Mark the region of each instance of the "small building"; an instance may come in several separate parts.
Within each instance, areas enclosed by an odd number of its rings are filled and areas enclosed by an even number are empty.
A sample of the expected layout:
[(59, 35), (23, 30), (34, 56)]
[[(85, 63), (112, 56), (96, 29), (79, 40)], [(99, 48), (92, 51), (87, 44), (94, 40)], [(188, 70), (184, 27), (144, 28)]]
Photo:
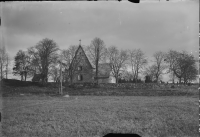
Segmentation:
[(40, 74), (34, 74), (33, 79), (32, 77), (32, 82), (40, 82), (42, 79), (42, 75)]
[(116, 79), (112, 76), (111, 68), (109, 63), (102, 63), (104, 64), (99, 64), (98, 80), (98, 83), (116, 83)]

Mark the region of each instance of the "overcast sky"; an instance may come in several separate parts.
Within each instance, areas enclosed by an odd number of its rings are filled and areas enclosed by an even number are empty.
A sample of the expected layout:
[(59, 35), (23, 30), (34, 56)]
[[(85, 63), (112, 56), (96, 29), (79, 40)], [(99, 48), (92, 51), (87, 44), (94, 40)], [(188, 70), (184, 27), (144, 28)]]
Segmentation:
[(83, 45), (89, 45), (92, 39), (98, 37), (105, 41), (106, 47), (114, 45), (122, 49), (132, 49), (139, 48), (144, 51), (147, 57), (151, 57), (155, 51), (165, 51), (172, 49), (179, 51), (185, 50), (193, 54), (198, 58), (198, 49), (199, 41), (198, 37), (199, 27), (199, 1), (181, 2), (160, 2), (135, 4), (128, 2), (117, 2), (113, 1), (109, 2), (104, 1), (102, 2), (78, 2), (71, 1), (67, 2), (6, 2), (2, 3), (2, 8), (1, 12), (2, 16), (2, 25), (3, 39), (2, 43), (6, 46), (8, 52), (13, 58), (19, 49), (25, 50), (29, 47), (36, 45), (36, 43), (45, 38), (53, 39), (61, 49), (66, 49), (71, 45), (78, 45), (80, 38)]

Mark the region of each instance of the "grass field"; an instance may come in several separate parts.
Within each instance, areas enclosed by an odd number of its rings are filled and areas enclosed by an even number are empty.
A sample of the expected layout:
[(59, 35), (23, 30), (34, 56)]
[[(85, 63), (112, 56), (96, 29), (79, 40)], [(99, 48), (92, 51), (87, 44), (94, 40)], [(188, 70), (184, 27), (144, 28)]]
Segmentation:
[(32, 95), (26, 94), (24, 95), (16, 95), (3, 97), (3, 113), (2, 130), (3, 136), (14, 137), (32, 137), (36, 136), (47, 137), (100, 137), (110, 132), (120, 133), (118, 132), (127, 133), (136, 133), (144, 137), (198, 137), (198, 104), (199, 106), (198, 96), (149, 96), (151, 97), (143, 96), (71, 96), (67, 98), (59, 96), (37, 95)]

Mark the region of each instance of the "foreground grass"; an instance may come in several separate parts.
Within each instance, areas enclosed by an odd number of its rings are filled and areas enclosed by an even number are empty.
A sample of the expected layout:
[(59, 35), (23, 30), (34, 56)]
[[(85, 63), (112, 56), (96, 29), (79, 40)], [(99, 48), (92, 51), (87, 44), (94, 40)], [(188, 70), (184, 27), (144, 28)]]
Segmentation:
[(198, 97), (168, 96), (158, 97), (126, 96), (74, 96), (68, 98), (60, 97), (25, 95), (21, 96), (3, 97), (3, 115), (2, 132), (4, 136), (13, 137), (25, 137), (34, 136), (55, 137), (59, 136), (64, 137), (99, 137), (111, 132), (132, 133), (136, 133), (144, 137), (162, 137), (175, 136), (180, 137), (198, 137)]

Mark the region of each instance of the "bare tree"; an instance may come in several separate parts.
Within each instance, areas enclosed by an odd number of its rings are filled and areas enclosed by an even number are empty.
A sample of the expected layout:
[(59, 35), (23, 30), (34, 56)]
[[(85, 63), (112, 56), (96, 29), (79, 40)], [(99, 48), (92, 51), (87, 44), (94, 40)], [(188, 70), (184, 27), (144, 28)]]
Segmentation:
[(8, 79), (8, 74), (10, 71), (9, 66), (11, 59), (8, 54), (7, 52), (6, 57), (6, 64), (5, 62), (6, 66), (5, 71), (6, 79)]
[(144, 53), (140, 50), (142, 49), (136, 49), (129, 51), (129, 58), (130, 62), (133, 75), (133, 77), (136, 81), (137, 84), (137, 81), (139, 73), (141, 73), (141, 71), (147, 63), (147, 59), (145, 58)]
[(193, 55), (187, 54), (187, 52), (183, 51), (182, 53), (178, 52), (176, 57), (175, 58), (176, 60), (173, 67), (173, 71), (175, 75), (179, 80), (179, 82), (180, 84), (183, 78), (185, 84), (189, 81), (196, 79), (197, 73), (198, 72), (196, 67), (195, 60)]
[(7, 54), (5, 46), (1, 47), (0, 48), (0, 69), (1, 73), (0, 71), (1, 79), (0, 77), (1, 81), (4, 77), (5, 76), (5, 72), (8, 72), (6, 70), (8, 69), (6, 69), (8, 65), (8, 59), (7, 61), (8, 57), (8, 52)]
[(16, 75), (20, 75), (21, 77), (21, 81), (24, 81), (22, 80), (26, 81), (27, 76), (31, 70), (30, 69), (30, 59), (26, 52), (21, 50), (19, 50), (16, 55), (15, 58), (15, 64), (13, 68), (13, 74)]
[(37, 52), (36, 51), (34, 47), (30, 47), (29, 49), (28, 47), (28, 55), (30, 58), (30, 66), (32, 71), (32, 75), (34, 75), (38, 73), (41, 73), (42, 70), (40, 62), (40, 59)]
[(143, 73), (144, 75), (149, 76), (150, 80), (152, 81), (156, 80), (156, 73), (157, 69), (156, 71), (157, 68), (155, 64), (152, 65), (146, 68), (144, 72)]
[(96, 71), (95, 75), (96, 79), (97, 84), (98, 82), (98, 71), (99, 63), (104, 60), (105, 60), (106, 51), (106, 47), (105, 46), (104, 41), (99, 38), (94, 38), (91, 43), (87, 48), (88, 54), (89, 59), (93, 62), (92, 63), (95, 67)]
[(175, 75), (173, 70), (175, 69), (175, 65), (177, 60), (177, 58), (179, 54), (178, 52), (173, 50), (169, 50), (167, 54), (166, 55), (165, 62), (169, 65), (167, 66), (168, 70), (167, 73), (171, 73), (171, 75), (169, 75), (173, 78), (172, 79), (173, 84), (175, 80)]
[(121, 74), (125, 69), (127, 64), (128, 56), (128, 51), (124, 50), (120, 50), (120, 51), (116, 48), (118, 47), (113, 46), (111, 47), (109, 47), (108, 50), (107, 55), (108, 53), (108, 58), (110, 66), (112, 71), (112, 75), (115, 77), (116, 81), (117, 84), (118, 82), (118, 80)]
[(119, 77), (125, 79), (127, 81), (131, 81), (129, 80), (134, 79), (134, 77), (132, 73), (126, 70), (124, 71), (123, 71), (122, 75)]
[[(68, 49), (64, 50), (61, 51), (61, 55), (63, 60), (62, 63), (63, 61), (63, 66), (65, 69), (63, 78), (65, 78), (66, 83), (68, 80), (67, 81), (68, 77), (70, 79), (70, 83), (72, 83), (72, 79), (76, 70), (75, 68), (77, 68), (78, 62), (79, 61), (74, 59), (76, 51), (77, 51), (78, 47), (79, 46), (73, 45), (71, 45)], [(74, 60), (73, 65), (71, 65), (73, 58)]]
[(183, 80), (185, 84), (192, 81), (193, 80), (195, 80), (197, 76), (197, 70), (195, 62), (195, 59), (193, 55), (187, 54), (187, 52), (183, 51), (184, 52), (179, 52), (172, 50), (170, 50), (167, 55), (166, 57), (166, 61), (168, 65), (169, 71), (167, 72), (171, 72), (173, 75), (173, 82), (175, 77), (176, 77), (179, 79), (179, 83), (183, 82), (181, 81)]
[(165, 73), (163, 72), (166, 68), (166, 65), (164, 60), (166, 56), (167, 55), (163, 52), (159, 51), (157, 52), (153, 55), (154, 59), (154, 63), (155, 75), (155, 79), (157, 83), (159, 79), (159, 77), (163, 74)]
[(58, 81), (59, 75), (59, 68), (55, 66), (51, 67), (50, 71), (49, 71), (53, 81), (56, 82)]
[(41, 73), (42, 80), (43, 84), (45, 82), (47, 82), (49, 74), (49, 70), (53, 63), (56, 62), (58, 57), (57, 52), (59, 49), (57, 45), (53, 40), (46, 38), (40, 41), (39, 41), (35, 47), (29, 48), (29, 52), (32, 58), (32, 64), (36, 65), (35, 66), (35, 70), (37, 67), (40, 73)]
[(66, 65), (67, 69), (68, 69), (70, 64), (75, 56), (76, 51), (78, 48), (78, 46), (74, 45), (71, 46), (67, 49), (61, 51), (61, 55), (63, 59), (63, 61)]
[(185, 73), (183, 77), (184, 81), (184, 84), (190, 83), (194, 80), (196, 80), (198, 73), (198, 71), (196, 65), (192, 64), (194, 65), (189, 65), (188, 68), (187, 68)]

